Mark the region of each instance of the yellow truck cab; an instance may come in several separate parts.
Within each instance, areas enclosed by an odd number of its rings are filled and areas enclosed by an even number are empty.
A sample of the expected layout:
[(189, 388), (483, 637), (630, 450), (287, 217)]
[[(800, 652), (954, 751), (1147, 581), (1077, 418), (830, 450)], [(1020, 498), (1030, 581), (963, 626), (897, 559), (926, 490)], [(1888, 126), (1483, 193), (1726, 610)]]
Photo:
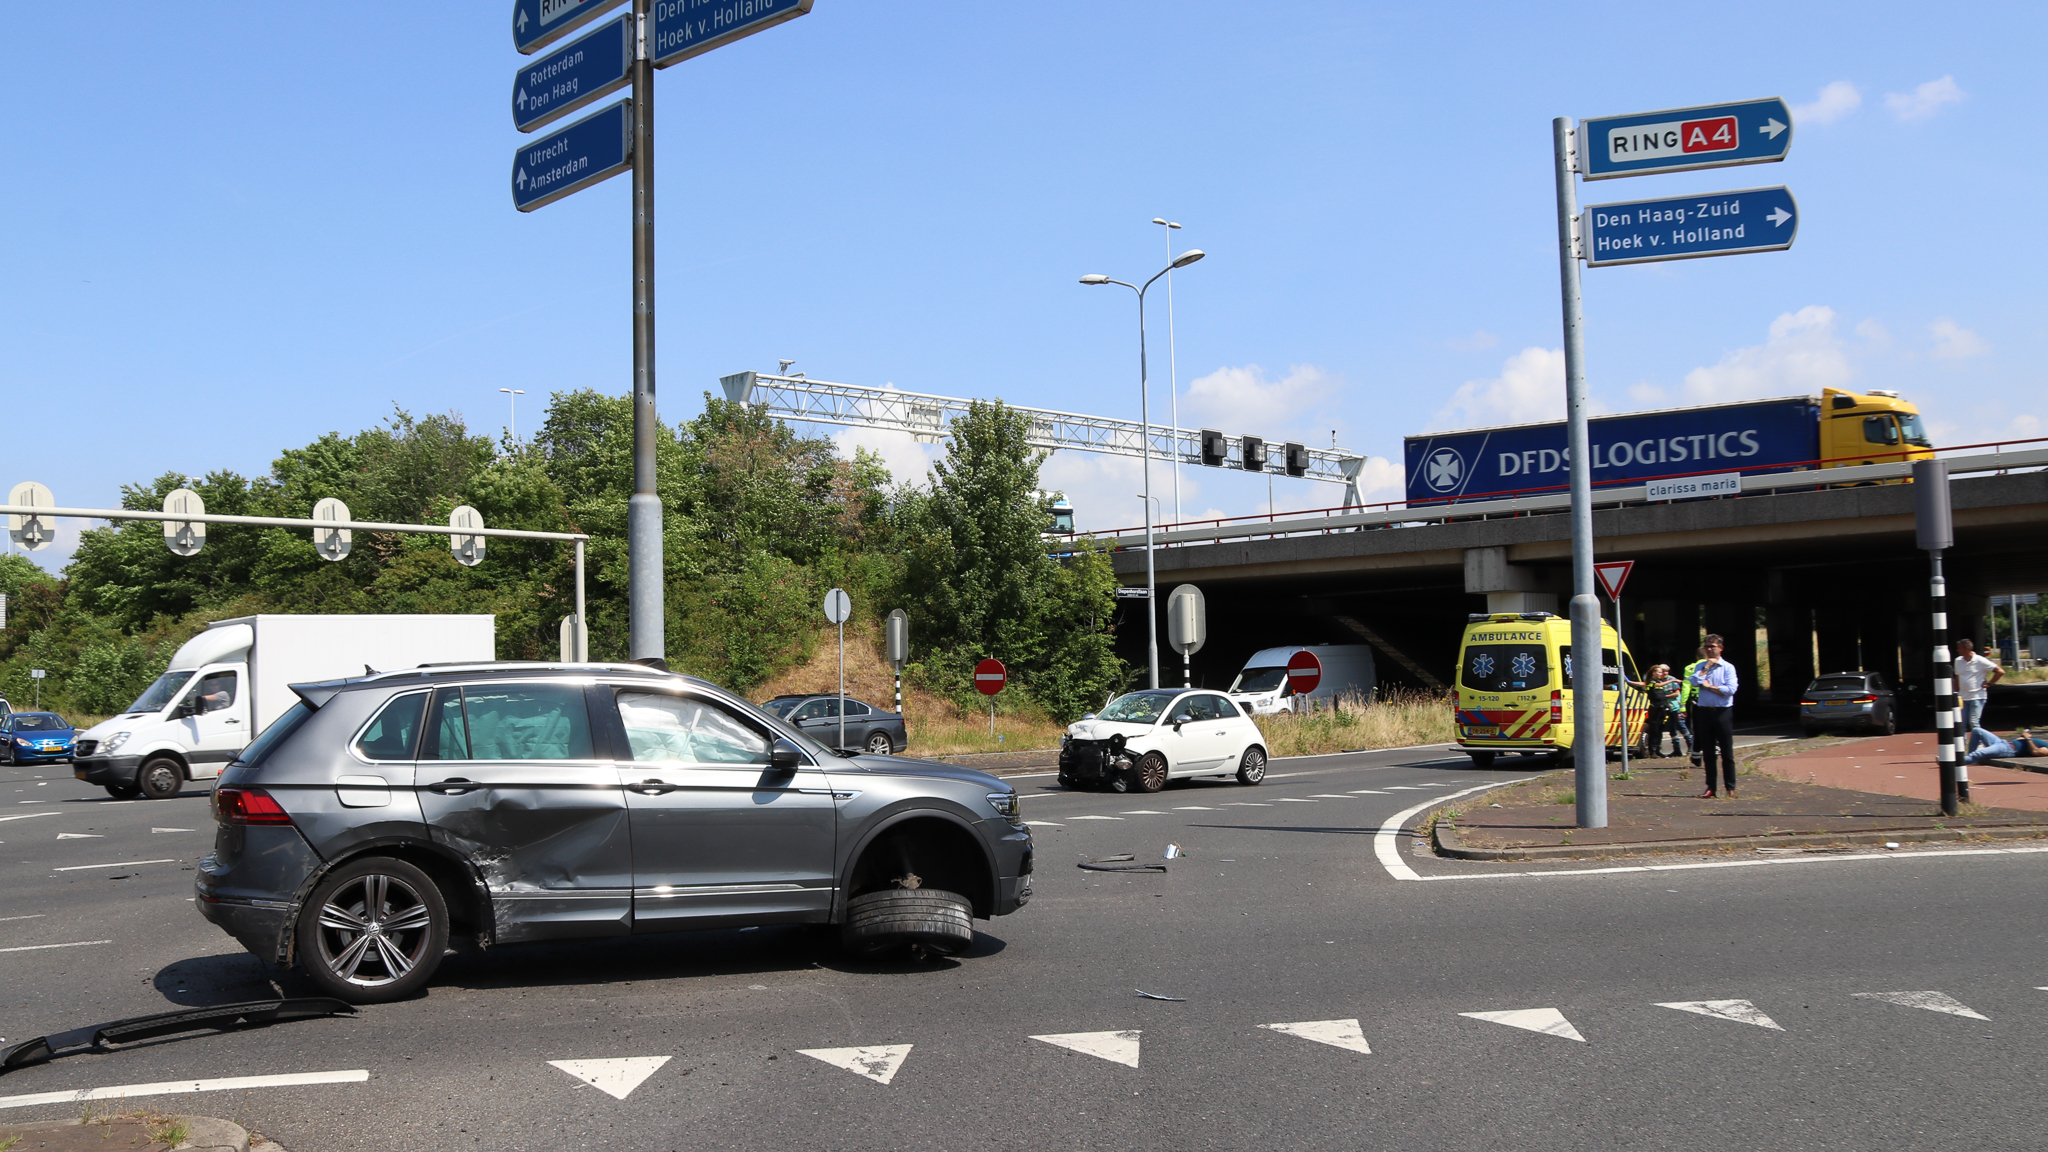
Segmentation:
[(1915, 405), (1900, 399), (1897, 391), (1881, 390), (1857, 393), (1825, 387), (1821, 398), (1819, 453), (1824, 467), (1847, 467), (1931, 458), (1935, 453)]
[[(1471, 757), (1475, 767), (1489, 767), (1500, 754), (1568, 756), (1574, 739), (1570, 620), (1548, 612), (1472, 614), (1461, 644), (1454, 710), (1458, 747)], [(1613, 626), (1601, 622), (1603, 683), (1609, 749), (1623, 744), (1621, 679), (1641, 682), (1625, 643), (1620, 643)], [(1632, 747), (1640, 746), (1649, 701), (1645, 692), (1627, 689), (1627, 743)]]

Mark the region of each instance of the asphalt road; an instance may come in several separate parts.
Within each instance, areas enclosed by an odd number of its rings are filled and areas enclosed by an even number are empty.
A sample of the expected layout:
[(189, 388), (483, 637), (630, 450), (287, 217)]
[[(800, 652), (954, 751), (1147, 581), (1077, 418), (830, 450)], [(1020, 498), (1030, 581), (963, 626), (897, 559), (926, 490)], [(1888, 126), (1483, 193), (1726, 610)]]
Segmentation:
[[(1379, 858), (1380, 827), (1399, 812), (1522, 772), (1475, 772), (1463, 759), (1399, 751), (1278, 762), (1262, 787), (1200, 781), (1151, 796), (1061, 793), (1048, 777), (1019, 779), (1040, 845), (1036, 898), (956, 963), (859, 965), (837, 959), (800, 930), (723, 931), (452, 955), (425, 997), (340, 1018), (157, 1041), (61, 1059), (0, 1077), (0, 1115), (32, 1120), (78, 1115), (78, 1102), (23, 1104), (19, 1096), (172, 1081), (348, 1072), (344, 1083), (244, 1088), (96, 1103), (215, 1114), (272, 1136), (294, 1151), (443, 1148), (1241, 1149), (1246, 1148), (2035, 1148), (2048, 1118), (2048, 956), (2040, 907), (2048, 853), (1910, 851), (1872, 859), (1810, 858), (1751, 867), (1658, 858), (1685, 867), (1627, 872), (1421, 859), (1398, 837), (1383, 840), (1409, 881)], [(212, 840), (204, 793), (158, 802), (112, 802), (54, 767), (0, 772), (0, 1030), (7, 1042), (129, 1015), (273, 994), (273, 974), (198, 917), (189, 904), (191, 863)], [(1167, 873), (1085, 872), (1076, 863), (1124, 852), (1167, 865)], [(570, 1067), (625, 1094), (604, 1092), (549, 1062), (600, 1061)], [(1713, 1015), (1666, 1006), (1729, 1001)]]

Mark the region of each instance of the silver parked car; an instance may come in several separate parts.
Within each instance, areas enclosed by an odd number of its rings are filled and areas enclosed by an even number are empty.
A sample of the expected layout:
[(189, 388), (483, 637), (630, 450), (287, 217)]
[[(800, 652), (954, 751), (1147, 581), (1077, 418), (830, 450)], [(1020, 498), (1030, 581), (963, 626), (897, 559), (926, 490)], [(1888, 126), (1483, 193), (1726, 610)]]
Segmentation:
[(262, 959), (300, 966), (325, 992), (361, 1004), (415, 993), (431, 977), (453, 934), (487, 945), (763, 924), (832, 924), (857, 953), (909, 946), (954, 955), (972, 942), (972, 919), (1009, 914), (1031, 896), (1032, 842), (1012, 786), (978, 771), (896, 757), (836, 754), (777, 717), (707, 682), (638, 665), (491, 664), (424, 668), (294, 687), (301, 701), (250, 744), (222, 776), (215, 793), (216, 845), (198, 871), (197, 909)]

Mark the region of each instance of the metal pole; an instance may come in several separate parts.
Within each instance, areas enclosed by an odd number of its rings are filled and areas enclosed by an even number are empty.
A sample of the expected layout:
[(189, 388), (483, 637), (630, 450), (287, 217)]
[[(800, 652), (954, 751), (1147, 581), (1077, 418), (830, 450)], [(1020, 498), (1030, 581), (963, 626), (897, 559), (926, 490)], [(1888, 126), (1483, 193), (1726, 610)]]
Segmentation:
[(838, 706), (839, 730), (837, 747), (842, 750), (846, 748), (845, 733), (845, 711), (844, 626), (843, 617), (837, 625), (838, 639), (838, 661), (839, 667)]
[(894, 677), (895, 691), (895, 710), (899, 716), (903, 717), (902, 687), (901, 665), (896, 665)]
[(1138, 295), (1141, 355), (1141, 436), (1144, 476), (1148, 637), (1149, 685), (1154, 690), (1160, 686), (1157, 635), (1157, 615), (1155, 570), (1153, 550), (1153, 519), (1150, 486), (1150, 467), (1149, 400), (1145, 343), (1144, 299), (1145, 289), (1139, 288)]
[(1606, 828), (1605, 719), (1600, 617), (1595, 589), (1589, 437), (1583, 358), (1583, 324), (1580, 270), (1572, 240), (1577, 209), (1570, 117), (1553, 119), (1555, 179), (1567, 403), (1573, 569), (1573, 594), (1570, 604), (1572, 648), (1576, 670), (1573, 699), (1575, 783), (1577, 826), (1584, 828)]
[(1953, 659), (1950, 653), (1946, 603), (1946, 590), (1942, 564), (1942, 550), (1929, 551), (1931, 561), (1930, 604), (1932, 620), (1934, 702), (1937, 730), (1937, 756), (1941, 811), (1946, 816), (1956, 816), (1960, 801), (1967, 798), (1966, 767), (1960, 764), (1956, 755), (1957, 715), (1959, 704), (1955, 691)]
[(584, 540), (575, 541), (575, 609), (577, 624), (574, 657), (577, 662), (588, 662), (587, 629), (585, 585), (585, 557)]
[(632, 192), (634, 488), (628, 511), (629, 605), (629, 658), (636, 660), (665, 657), (664, 576), (661, 500), (657, 492), (656, 449), (659, 416), (656, 405), (654, 267), (653, 64), (647, 40), (651, 31), (650, 0), (633, 0), (636, 34), (632, 78)]
[(1177, 408), (1177, 354), (1174, 331), (1174, 315), (1171, 267), (1173, 259), (1173, 246), (1170, 234), (1176, 225), (1168, 225), (1164, 230), (1169, 265), (1166, 278), (1169, 300), (1169, 346), (1171, 414), (1174, 432), (1173, 442), (1176, 448), (1173, 460), (1173, 484), (1176, 507), (1175, 524), (1181, 523), (1182, 518), (1179, 465), (1180, 459), (1178, 449), (1180, 429)]

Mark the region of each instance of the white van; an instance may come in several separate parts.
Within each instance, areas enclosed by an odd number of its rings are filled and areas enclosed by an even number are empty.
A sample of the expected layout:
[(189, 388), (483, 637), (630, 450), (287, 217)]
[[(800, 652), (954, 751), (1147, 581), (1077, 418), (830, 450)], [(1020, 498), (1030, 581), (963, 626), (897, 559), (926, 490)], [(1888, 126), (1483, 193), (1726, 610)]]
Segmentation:
[[(1249, 659), (1226, 694), (1242, 708), (1254, 715), (1291, 711), (1307, 712), (1309, 705), (1301, 701), (1327, 701), (1339, 695), (1356, 695), (1370, 701), (1377, 680), (1371, 645), (1346, 645), (1282, 646), (1259, 651)], [(1295, 653), (1306, 650), (1315, 654), (1323, 666), (1322, 678), (1314, 691), (1301, 697), (1293, 693), (1287, 674), (1287, 663)]]
[(290, 708), (298, 698), (289, 685), (362, 676), (369, 670), (388, 671), (429, 663), (495, 660), (495, 617), (485, 615), (261, 615), (217, 621), (178, 649), (165, 672), (124, 711), (77, 736), (74, 776), (105, 788), (115, 798), (176, 796), (186, 781), (215, 779), (251, 739)]

